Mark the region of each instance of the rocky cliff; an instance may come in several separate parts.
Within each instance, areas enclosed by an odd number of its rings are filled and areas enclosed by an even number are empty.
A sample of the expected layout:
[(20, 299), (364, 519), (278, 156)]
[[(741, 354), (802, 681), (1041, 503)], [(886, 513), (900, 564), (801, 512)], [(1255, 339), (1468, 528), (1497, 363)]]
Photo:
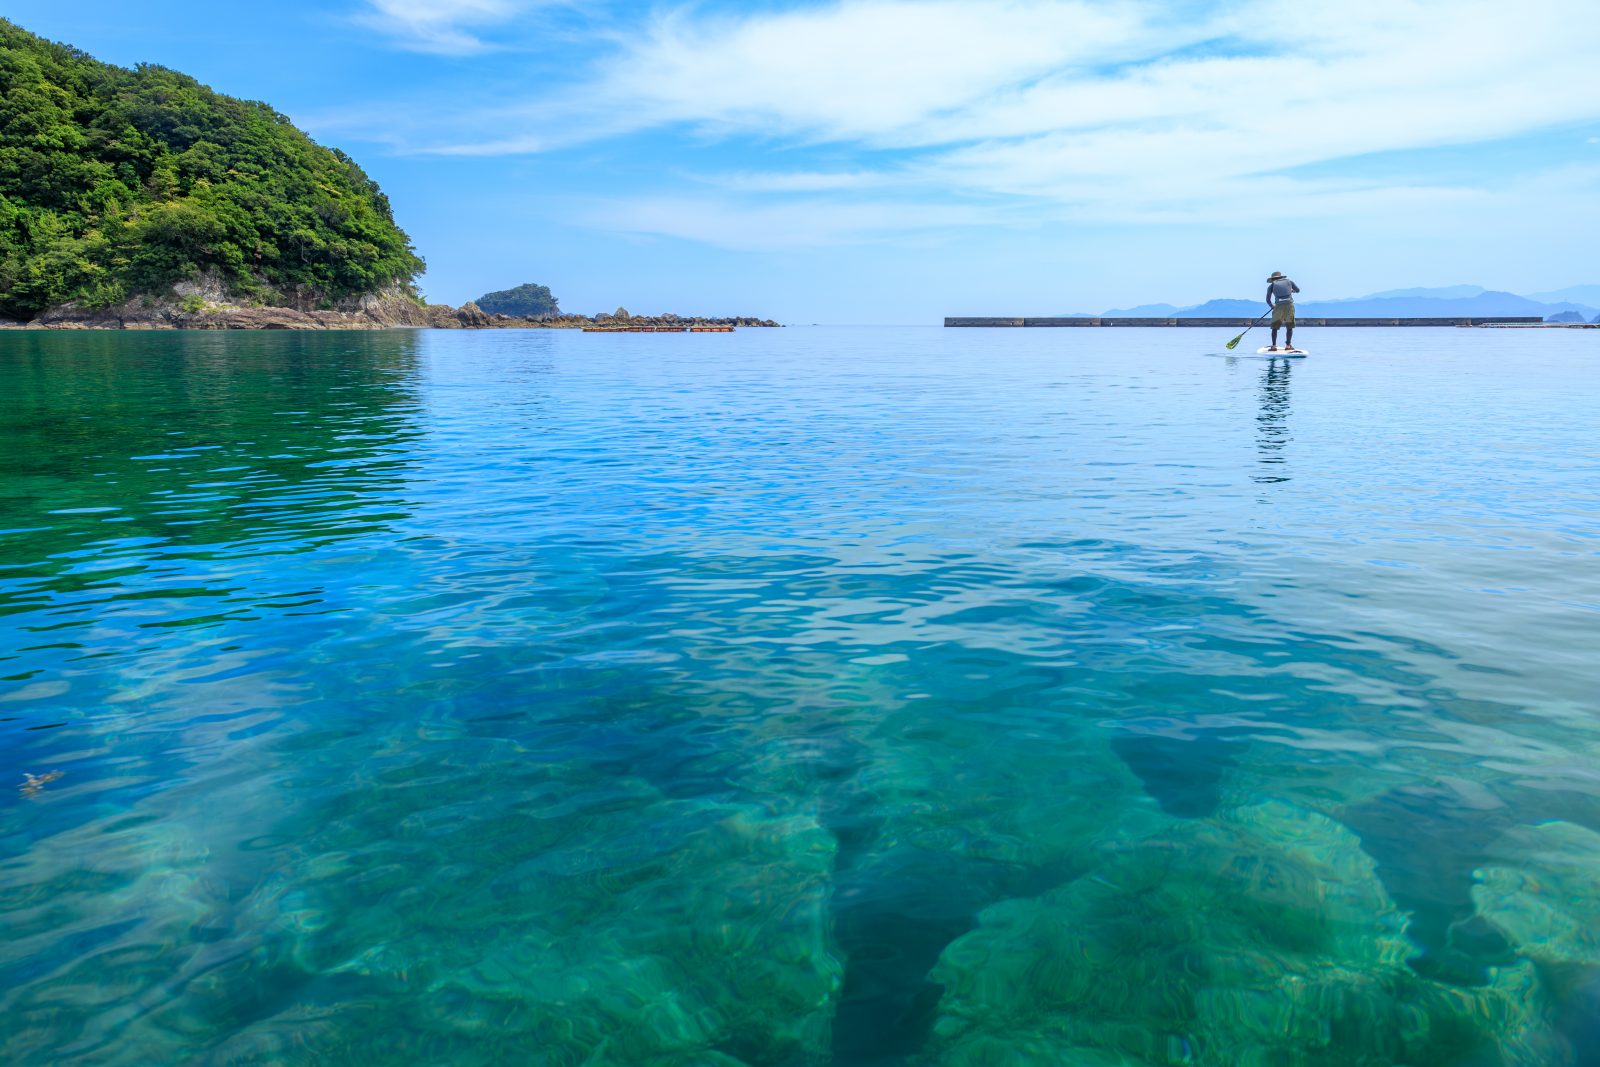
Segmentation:
[(289, 307), (240, 305), (225, 298), (202, 283), (179, 283), (170, 299), (136, 298), (109, 308), (85, 307), (71, 303), (47, 310), (29, 323), (12, 325), (38, 329), (114, 329), (137, 330), (195, 329), (224, 330), (253, 329), (313, 330), (324, 329), (444, 328), (480, 328), (492, 325), (490, 318), (471, 303), (459, 309), (443, 305), (426, 305), (398, 290), (363, 296), (332, 308), (303, 310)]
[(69, 303), (50, 309), (28, 322), (0, 322), (0, 328), (55, 329), (169, 330), (176, 329), (221, 330), (268, 329), (297, 330), (360, 330), (401, 328), (470, 329), (503, 328), (536, 328), (575, 329), (599, 325), (656, 326), (722, 325), (777, 328), (779, 322), (752, 317), (686, 317), (673, 314), (643, 316), (602, 314), (595, 316), (564, 314), (527, 318), (487, 314), (472, 302), (458, 308), (446, 305), (422, 303), (399, 286), (323, 308), (301, 308), (239, 304), (229, 294), (226, 284), (211, 276), (174, 285), (170, 293), (160, 299), (134, 298), (113, 307), (90, 307)]

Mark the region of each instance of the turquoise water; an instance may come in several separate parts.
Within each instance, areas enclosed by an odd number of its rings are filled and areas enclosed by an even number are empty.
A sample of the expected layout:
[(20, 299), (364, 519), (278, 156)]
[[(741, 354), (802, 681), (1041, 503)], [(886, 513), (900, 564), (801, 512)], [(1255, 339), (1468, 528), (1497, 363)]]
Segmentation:
[(0, 334), (0, 1009), (0, 1058), (19, 1064), (1059, 1065), (1471, 1065), (1600, 1063), (1600, 560), (1600, 350), (1585, 331), (1305, 330), (1313, 358), (1294, 364), (1216, 357), (1223, 339), (1195, 330), (996, 331), (880, 328), (609, 336), (552, 332), (196, 335)]

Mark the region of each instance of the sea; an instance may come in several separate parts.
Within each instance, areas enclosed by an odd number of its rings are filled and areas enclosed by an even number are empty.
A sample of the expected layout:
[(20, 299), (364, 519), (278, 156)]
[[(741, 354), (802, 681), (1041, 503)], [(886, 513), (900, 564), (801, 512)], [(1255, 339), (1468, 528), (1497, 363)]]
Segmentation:
[(1229, 329), (790, 328), (686, 336), (523, 331), (0, 334), (0, 1060), (13, 1065), (524, 1064), (542, 1067), (1145, 1067), (1468, 1067), (1600, 1064), (1600, 333), (1583, 330), (1302, 329), (1303, 361), (1226, 352)]

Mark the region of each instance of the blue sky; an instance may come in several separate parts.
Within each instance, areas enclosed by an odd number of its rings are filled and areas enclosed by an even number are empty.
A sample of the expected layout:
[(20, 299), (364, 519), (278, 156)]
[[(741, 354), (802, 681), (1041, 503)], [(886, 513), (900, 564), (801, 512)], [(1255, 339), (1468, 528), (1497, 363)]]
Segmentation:
[(151, 61), (186, 71), (225, 93), (266, 100), (325, 143), (346, 149), (381, 183), (430, 266), (422, 285), (430, 298), (456, 303), (528, 280), (550, 284), (568, 310), (762, 314), (797, 323), (935, 323), (944, 314), (1048, 314), (1255, 294), (1271, 269), (1289, 271), (1312, 299), (1403, 287), (1471, 283), (1526, 293), (1600, 281), (1600, 44), (1589, 3), (1369, 0), (1333, 4), (964, 0), (640, 4), (544, 0), (283, 0), (270, 4), (3, 0), (0, 12), (28, 29), (120, 64)]

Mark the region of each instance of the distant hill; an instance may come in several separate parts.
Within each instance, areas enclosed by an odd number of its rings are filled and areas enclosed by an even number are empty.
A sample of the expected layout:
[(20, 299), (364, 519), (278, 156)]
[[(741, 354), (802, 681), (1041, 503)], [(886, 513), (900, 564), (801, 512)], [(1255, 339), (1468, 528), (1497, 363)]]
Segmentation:
[(1527, 294), (1530, 299), (1552, 303), (1571, 303), (1600, 308), (1600, 285), (1578, 285), (1555, 291)]
[(1103, 317), (1173, 317), (1180, 309), (1176, 306), (1164, 303), (1143, 305), (1125, 309), (1115, 309), (1103, 312)]
[(1309, 316), (1399, 317), (1513, 315), (1517, 316), (1544, 315), (1571, 309), (1564, 305), (1549, 305), (1510, 293), (1486, 291), (1470, 297), (1447, 299), (1420, 297), (1374, 297), (1326, 301), (1303, 301), (1297, 309)]
[(1442, 287), (1398, 289), (1375, 293), (1361, 299), (1419, 298), (1430, 299), (1457, 299), (1474, 297), (1485, 292), (1484, 287), (1473, 285), (1457, 285)]
[(142, 298), (171, 299), (174, 283), (201, 281), (214, 297), (304, 310), (331, 307), (377, 292), (407, 291), (424, 264), (396, 223), (387, 198), (355, 162), (341, 152), (318, 145), (269, 106), (219, 95), (187, 75), (149, 64), (131, 70), (97, 61), (79, 50), (44, 40), (0, 18), (0, 317), (27, 319), (62, 304), (106, 308)]
[(1191, 308), (1180, 309), (1173, 317), (1222, 317), (1259, 316), (1265, 309), (1264, 300), (1215, 299)]
[[(1473, 285), (1391, 290), (1353, 298), (1315, 300), (1303, 293), (1297, 300), (1297, 313), (1307, 317), (1394, 318), (1422, 317), (1538, 316), (1543, 317), (1577, 315), (1587, 320), (1600, 315), (1600, 285), (1587, 285), (1528, 296), (1489, 290)], [(1265, 310), (1264, 296), (1253, 299), (1214, 299), (1202, 304), (1182, 307), (1160, 303), (1102, 312), (1103, 317), (1257, 317)]]

